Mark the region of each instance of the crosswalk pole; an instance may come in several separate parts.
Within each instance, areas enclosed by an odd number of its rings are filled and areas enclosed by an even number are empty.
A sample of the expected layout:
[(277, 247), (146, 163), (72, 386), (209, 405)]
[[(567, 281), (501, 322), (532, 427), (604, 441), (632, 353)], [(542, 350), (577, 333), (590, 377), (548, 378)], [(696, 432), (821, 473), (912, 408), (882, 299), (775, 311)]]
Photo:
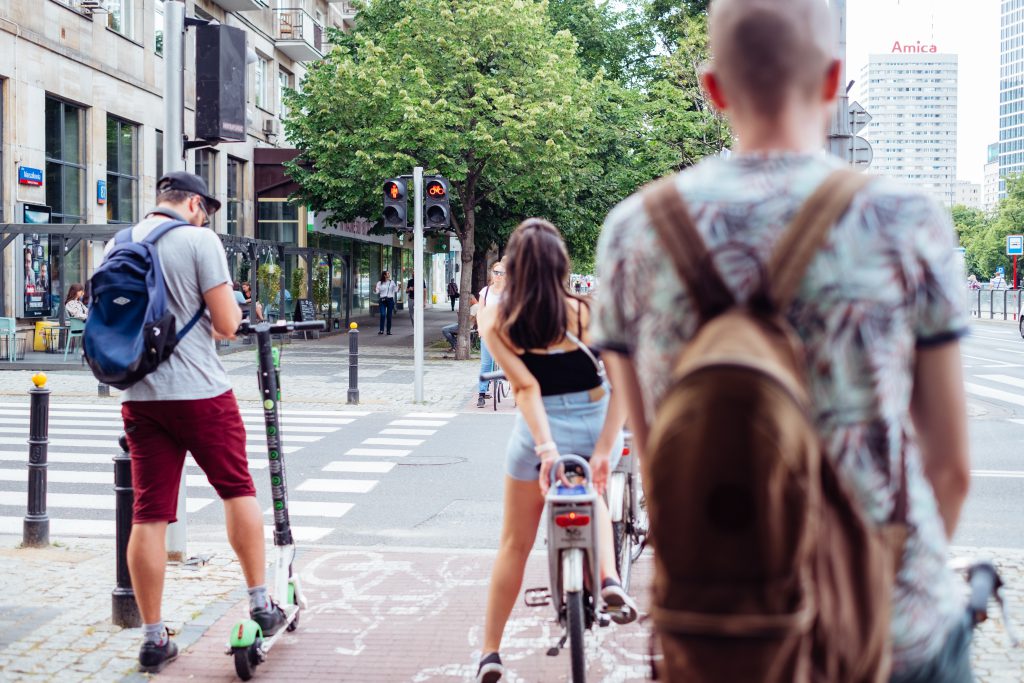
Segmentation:
[(347, 401), (348, 404), (359, 404), (358, 375), (358, 324), (355, 322), (350, 323), (349, 342), (349, 381)]
[(49, 545), (49, 519), (46, 509), (47, 477), (48, 419), (50, 390), (45, 387), (46, 375), (37, 372), (32, 378), (34, 386), (29, 392), (30, 396), (29, 436), (28, 491), (27, 511), (23, 526), (23, 545), (29, 547), (45, 547)]
[(132, 586), (127, 560), (127, 548), (131, 532), (133, 511), (134, 493), (132, 485), (130, 459), (126, 436), (122, 434), (119, 439), (120, 449), (119, 453), (113, 457), (114, 467), (115, 512), (116, 524), (116, 586), (112, 593), (112, 624), (124, 628), (137, 628), (143, 624)]

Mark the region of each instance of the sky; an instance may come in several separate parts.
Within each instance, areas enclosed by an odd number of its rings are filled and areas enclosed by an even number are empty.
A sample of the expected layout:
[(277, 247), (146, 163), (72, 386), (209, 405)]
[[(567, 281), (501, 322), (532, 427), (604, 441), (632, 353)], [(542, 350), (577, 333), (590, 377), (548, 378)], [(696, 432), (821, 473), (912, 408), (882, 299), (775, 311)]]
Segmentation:
[[(847, 0), (848, 21), (847, 50), (848, 79), (857, 80), (871, 53), (891, 53), (894, 42), (935, 44), (940, 52), (958, 54), (958, 143), (957, 174), (960, 179), (982, 184), (987, 145), (998, 141), (1000, 0), (852, 0)], [(850, 94), (856, 95), (857, 86)]]

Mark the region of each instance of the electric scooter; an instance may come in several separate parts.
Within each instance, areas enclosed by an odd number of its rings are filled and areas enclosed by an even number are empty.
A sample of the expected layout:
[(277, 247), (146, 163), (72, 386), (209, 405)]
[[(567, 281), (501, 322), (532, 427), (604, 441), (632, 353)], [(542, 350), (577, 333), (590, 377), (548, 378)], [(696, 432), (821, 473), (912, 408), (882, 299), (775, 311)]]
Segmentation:
[(258, 378), (265, 423), (274, 516), (274, 549), (272, 595), (285, 603), (282, 607), (286, 616), (286, 626), (269, 638), (265, 638), (258, 623), (250, 619), (241, 620), (233, 626), (230, 634), (227, 654), (233, 657), (237, 675), (243, 682), (251, 679), (257, 666), (264, 662), (270, 650), (284, 633), (294, 631), (298, 626), (300, 609), (307, 607), (302, 593), (298, 575), (292, 572), (295, 549), (287, 508), (287, 491), (280, 420), (280, 350), (273, 348), (271, 335), (306, 330), (325, 330), (324, 321), (309, 322), (243, 323), (238, 330), (238, 335), (256, 335), (258, 349)]

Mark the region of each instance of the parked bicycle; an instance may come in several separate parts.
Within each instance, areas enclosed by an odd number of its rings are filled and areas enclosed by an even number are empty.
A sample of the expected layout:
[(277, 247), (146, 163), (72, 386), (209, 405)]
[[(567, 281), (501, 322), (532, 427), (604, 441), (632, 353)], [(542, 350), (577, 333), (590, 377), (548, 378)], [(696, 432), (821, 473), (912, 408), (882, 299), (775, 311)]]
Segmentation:
[(628, 593), (632, 564), (639, 559), (647, 544), (648, 526), (645, 509), (642, 503), (642, 490), (639, 484), (639, 470), (636, 456), (633, 452), (631, 433), (625, 432), (623, 451), (617, 466), (610, 476), (607, 491), (607, 500), (611, 517), (616, 559), (616, 568), (619, 574), (621, 584)]
[(492, 395), (493, 405), (494, 412), (498, 410), (498, 406), (503, 399), (508, 397), (510, 392), (510, 387), (504, 371), (499, 370), (480, 374), (481, 381), (489, 382), (489, 388)]

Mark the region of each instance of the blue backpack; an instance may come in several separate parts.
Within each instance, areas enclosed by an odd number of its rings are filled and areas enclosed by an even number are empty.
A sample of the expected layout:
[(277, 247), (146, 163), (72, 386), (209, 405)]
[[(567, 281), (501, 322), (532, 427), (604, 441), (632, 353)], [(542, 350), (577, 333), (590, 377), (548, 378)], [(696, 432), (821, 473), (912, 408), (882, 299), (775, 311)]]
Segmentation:
[(190, 224), (171, 220), (157, 227), (143, 241), (133, 242), (130, 227), (116, 233), (113, 247), (88, 283), (90, 308), (84, 332), (83, 345), (86, 360), (99, 381), (122, 390), (131, 386), (153, 371), (172, 354), (178, 342), (193, 328), (205, 311), (205, 302), (180, 332), (176, 332), (176, 321), (168, 310), (166, 287), (156, 246), (157, 241), (171, 230)]

